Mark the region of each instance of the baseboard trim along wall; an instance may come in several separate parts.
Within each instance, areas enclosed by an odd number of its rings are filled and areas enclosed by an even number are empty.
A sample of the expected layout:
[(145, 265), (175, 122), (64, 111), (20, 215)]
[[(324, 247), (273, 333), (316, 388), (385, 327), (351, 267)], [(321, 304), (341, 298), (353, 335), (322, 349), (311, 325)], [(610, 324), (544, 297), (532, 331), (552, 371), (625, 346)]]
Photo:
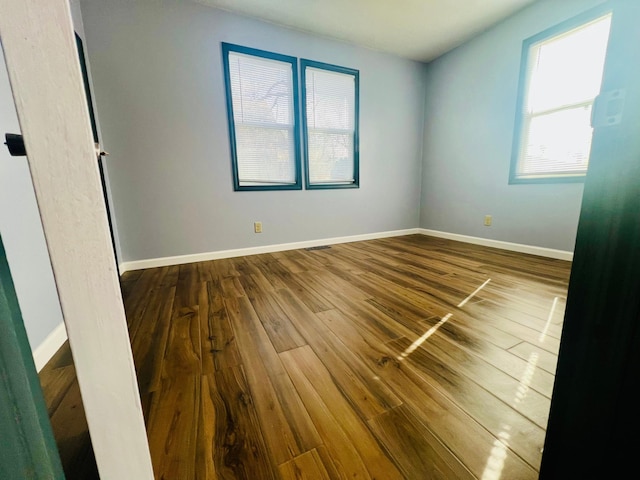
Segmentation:
[(408, 235), (421, 233), (417, 227), (412, 229), (408, 229), (330, 238), (272, 245), (227, 250), (158, 258), (127, 262), (123, 262), (119, 267), (121, 274), (127, 271), (182, 264), (243, 256), (276, 252), (328, 245)]
[(67, 339), (67, 334), (64, 322), (61, 322), (46, 338), (38, 347), (33, 350), (33, 356), (35, 365), (38, 372), (43, 368), (64, 343)]
[(515, 243), (470, 236), (427, 229), (418, 229), (421, 234), (440, 238), (452, 240), (511, 251), (562, 260), (573, 261), (573, 252), (548, 248)]
[(141, 260), (121, 263), (119, 267), (121, 275), (127, 271), (183, 264), (196, 262), (283, 251), (327, 245), (337, 244), (415, 234), (420, 234), (506, 250), (569, 261), (573, 259), (573, 252), (508, 242), (420, 228), (409, 229), (339, 237), (245, 248), (166, 257)]

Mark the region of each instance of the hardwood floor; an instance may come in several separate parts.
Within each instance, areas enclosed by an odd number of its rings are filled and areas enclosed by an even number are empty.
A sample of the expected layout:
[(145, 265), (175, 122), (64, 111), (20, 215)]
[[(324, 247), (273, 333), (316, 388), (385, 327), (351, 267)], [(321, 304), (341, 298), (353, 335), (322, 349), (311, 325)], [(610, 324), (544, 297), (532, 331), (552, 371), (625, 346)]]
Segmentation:
[[(571, 263), (416, 235), (408, 236), (332, 246), (328, 249), (291, 251), (128, 272), (122, 276), (123, 293), (154, 468), (158, 479), (321, 479), (326, 478), (427, 479), (537, 479), (552, 389)], [(62, 350), (40, 373), (68, 478), (94, 478), (96, 473), (69, 354)]]

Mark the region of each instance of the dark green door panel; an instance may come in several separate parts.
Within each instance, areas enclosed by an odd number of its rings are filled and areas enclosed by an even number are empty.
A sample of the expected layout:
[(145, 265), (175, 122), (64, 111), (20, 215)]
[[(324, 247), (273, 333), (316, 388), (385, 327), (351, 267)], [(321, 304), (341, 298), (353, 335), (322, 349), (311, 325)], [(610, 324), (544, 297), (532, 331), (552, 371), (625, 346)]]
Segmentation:
[(46, 479), (65, 479), (48, 416), (46, 407), (20, 311), (4, 248), (0, 236), (0, 479), (5, 480)]

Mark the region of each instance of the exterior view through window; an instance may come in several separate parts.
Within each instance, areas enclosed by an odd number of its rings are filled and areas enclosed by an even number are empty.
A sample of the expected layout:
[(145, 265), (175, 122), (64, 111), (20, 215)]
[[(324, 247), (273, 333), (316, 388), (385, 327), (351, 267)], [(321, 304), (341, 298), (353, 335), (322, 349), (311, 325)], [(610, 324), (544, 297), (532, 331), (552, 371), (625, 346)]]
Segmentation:
[(233, 164), (234, 188), (239, 190), (301, 189), (297, 120), (297, 59), (229, 44), (223, 44), (231, 148)]
[[(299, 91), (298, 78), (298, 58), (226, 43), (222, 43), (227, 108), (234, 190), (296, 190), (302, 188), (301, 137), (304, 142), (306, 189), (358, 188), (359, 184), (358, 122), (359, 116), (359, 70), (304, 59), (300, 61), (302, 81)], [(302, 98), (302, 137), (299, 128), (299, 98)]]
[(544, 183), (556, 181), (582, 181), (587, 171), (592, 139), (591, 114), (595, 98), (600, 93), (611, 20), (611, 14), (603, 14), (577, 25), (555, 27), (524, 42), (521, 82), (510, 178), (510, 183)]
[(358, 86), (359, 76), (358, 71), (302, 59), (301, 64), (303, 79), (303, 110), (305, 114), (303, 121), (304, 129), (307, 189), (357, 187), (359, 174), (358, 169)]

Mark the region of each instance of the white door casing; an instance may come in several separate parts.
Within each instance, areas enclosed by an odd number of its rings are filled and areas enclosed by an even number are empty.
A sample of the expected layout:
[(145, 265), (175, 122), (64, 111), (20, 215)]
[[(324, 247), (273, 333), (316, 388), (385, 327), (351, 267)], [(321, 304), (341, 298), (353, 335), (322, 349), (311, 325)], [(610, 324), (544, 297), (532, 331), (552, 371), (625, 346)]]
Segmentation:
[(0, 33), (15, 103), (28, 155), (28, 161), (83, 401), (100, 476), (104, 479), (154, 479), (121, 294), (111, 241), (79, 63), (77, 56), (68, 0), (0, 0)]

